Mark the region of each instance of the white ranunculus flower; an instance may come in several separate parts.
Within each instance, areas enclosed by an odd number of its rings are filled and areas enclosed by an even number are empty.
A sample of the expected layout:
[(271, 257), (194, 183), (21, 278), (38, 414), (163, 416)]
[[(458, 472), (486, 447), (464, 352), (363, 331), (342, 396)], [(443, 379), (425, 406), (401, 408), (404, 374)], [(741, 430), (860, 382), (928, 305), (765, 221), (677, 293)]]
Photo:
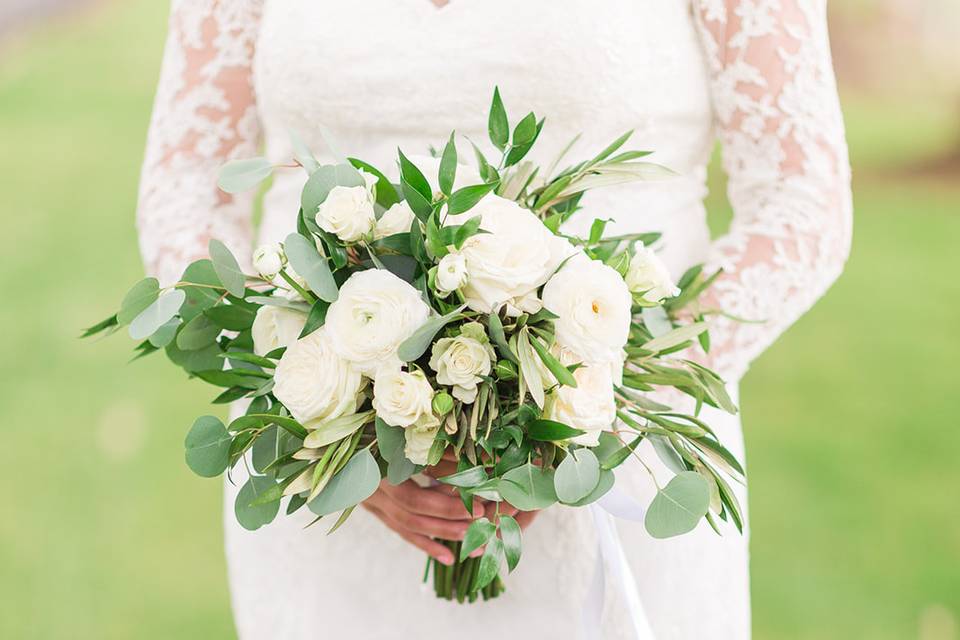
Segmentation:
[(365, 186), (348, 187), (336, 186), (330, 192), (316, 213), (316, 223), (324, 230), (335, 235), (345, 242), (356, 242), (372, 230), (376, 220), (373, 205), (369, 192)]
[(453, 396), (465, 403), (473, 403), (477, 395), (477, 384), (481, 381), (483, 376), (489, 375), (495, 354), (485, 334), (482, 326), (478, 323), (466, 323), (461, 330), (461, 335), (451, 338), (441, 338), (433, 346), (429, 366), (437, 372), (437, 383), (451, 386)]
[(278, 275), (285, 265), (287, 261), (282, 245), (278, 243), (273, 243), (260, 246), (254, 251), (252, 260), (254, 268), (264, 279), (270, 281)]
[(570, 350), (585, 361), (591, 362), (608, 361), (616, 357), (622, 350), (628, 339), (631, 317), (632, 297), (624, 281), (617, 271), (599, 261), (589, 259), (582, 255), (571, 260), (549, 280), (543, 291), (543, 303), (545, 308), (559, 316), (555, 321), (556, 340), (560, 347)]
[(459, 253), (449, 253), (440, 260), (438, 265), (435, 284), (437, 289), (441, 294), (446, 295), (464, 286), (468, 280), (467, 265), (465, 257)]
[(364, 382), (359, 371), (334, 351), (331, 337), (325, 328), (320, 328), (304, 338), (289, 345), (277, 366), (274, 377), (275, 381), (273, 393), (300, 423), (307, 425), (312, 422), (328, 420), (357, 412), (358, 396)]
[(674, 283), (666, 266), (660, 258), (650, 249), (639, 242), (635, 244), (635, 254), (631, 259), (625, 279), (630, 291), (639, 294), (647, 301), (657, 303), (668, 297), (673, 297), (679, 294), (680, 290)]
[(329, 306), (325, 323), (339, 356), (353, 362), (367, 376), (374, 377), (380, 367), (398, 367), (400, 363), (397, 354), (398, 346), (428, 320), (431, 311), (417, 289), (387, 270), (381, 269), (370, 269), (352, 274), (340, 289), (338, 299)]
[(373, 408), (380, 419), (392, 426), (409, 427), (425, 421), (429, 423), (431, 419), (436, 420), (432, 413), (433, 388), (422, 371), (407, 372), (397, 369), (381, 369), (378, 373), (374, 386)]
[(409, 232), (414, 218), (414, 213), (408, 204), (404, 201), (394, 204), (384, 212), (380, 219), (376, 221), (374, 229), (374, 238), (379, 239), (388, 236), (401, 233)]
[(566, 239), (555, 235), (530, 211), (513, 201), (489, 194), (468, 212), (446, 217), (445, 224), (454, 225), (463, 223), (475, 216), (481, 216), (480, 228), (488, 232), (472, 236), (465, 242), (460, 252), (466, 260), (468, 280), (462, 291), (467, 305), (476, 312), (489, 313), (497, 305), (505, 303), (509, 315), (538, 311), (542, 307), (535, 291), (547, 281), (564, 259), (576, 251)]
[(287, 308), (268, 305), (258, 308), (251, 330), (255, 354), (262, 356), (280, 347), (287, 347), (296, 341), (306, 322), (306, 316), (301, 312)]
[(600, 362), (595, 364), (586, 364), (576, 369), (573, 375), (577, 383), (577, 387), (561, 386), (549, 395), (545, 408), (544, 417), (587, 432), (572, 439), (572, 442), (585, 446), (596, 446), (599, 442), (600, 431), (610, 430), (616, 418), (616, 404), (614, 392), (614, 380), (611, 373), (613, 366), (609, 363)]
[(440, 427), (440, 421), (432, 416), (432, 421), (423, 421), (420, 425), (415, 425), (405, 429), (405, 445), (404, 452), (406, 458), (415, 464), (422, 465), (426, 465), (428, 462), (429, 453)]

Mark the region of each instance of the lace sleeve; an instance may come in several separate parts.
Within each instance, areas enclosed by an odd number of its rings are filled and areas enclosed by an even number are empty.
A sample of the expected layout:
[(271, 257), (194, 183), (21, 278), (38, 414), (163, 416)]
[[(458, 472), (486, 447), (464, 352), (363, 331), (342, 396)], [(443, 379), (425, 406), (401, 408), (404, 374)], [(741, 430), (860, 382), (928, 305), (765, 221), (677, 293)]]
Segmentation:
[(840, 273), (849, 253), (852, 219), (849, 163), (830, 53), (826, 21), (826, 0), (694, 0), (696, 18), (710, 65), (715, 116), (722, 145), (724, 166), (729, 178), (728, 196), (735, 212), (730, 231), (714, 244), (710, 263), (725, 270), (710, 291), (706, 305), (742, 318), (766, 320), (759, 324), (740, 323), (718, 316), (710, 327), (713, 346), (708, 363), (730, 380), (740, 378), (749, 364), (824, 293)]
[(243, 261), (250, 255), (252, 196), (231, 196), (220, 191), (215, 184), (219, 166), (232, 157), (254, 155), (258, 144), (259, 125), (251, 82), (251, 63), (259, 20), (261, 0), (173, 0), (168, 36), (148, 139), (140, 186), (137, 219), (141, 252), (147, 271), (159, 277), (165, 285), (176, 281), (186, 264), (206, 255), (209, 238), (218, 237)]

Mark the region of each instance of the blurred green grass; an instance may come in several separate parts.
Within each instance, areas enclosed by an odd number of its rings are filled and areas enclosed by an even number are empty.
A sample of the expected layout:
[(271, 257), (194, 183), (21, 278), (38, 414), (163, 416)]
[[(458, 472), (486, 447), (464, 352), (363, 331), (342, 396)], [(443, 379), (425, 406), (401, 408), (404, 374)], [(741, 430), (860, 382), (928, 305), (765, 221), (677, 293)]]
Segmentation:
[[(0, 394), (4, 438), (0, 464), (13, 485), (6, 491), (0, 523), (0, 638), (207, 638), (233, 635), (221, 539), (219, 482), (196, 480), (181, 462), (184, 427), (207, 407), (208, 394), (157, 357), (123, 368), (131, 345), (120, 336), (97, 345), (77, 341), (78, 328), (101, 318), (140, 271), (133, 220), (138, 172), (165, 25), (165, 3), (136, 0), (110, 4), (21, 36), (2, 50), (0, 69), (0, 233), (3, 243), (0, 277), (6, 292), (0, 315), (6, 366)], [(896, 166), (936, 152), (956, 134), (947, 110), (921, 101), (885, 104), (853, 95), (845, 101), (855, 171), (857, 215), (852, 260), (836, 287), (755, 365), (741, 389), (750, 467), (755, 638), (764, 639), (918, 638), (919, 619), (933, 607), (960, 616), (960, 512), (957, 508), (960, 396), (958, 385), (960, 291), (955, 250), (960, 244), (960, 184), (899, 179)], [(720, 223), (729, 216), (716, 175), (710, 204)]]

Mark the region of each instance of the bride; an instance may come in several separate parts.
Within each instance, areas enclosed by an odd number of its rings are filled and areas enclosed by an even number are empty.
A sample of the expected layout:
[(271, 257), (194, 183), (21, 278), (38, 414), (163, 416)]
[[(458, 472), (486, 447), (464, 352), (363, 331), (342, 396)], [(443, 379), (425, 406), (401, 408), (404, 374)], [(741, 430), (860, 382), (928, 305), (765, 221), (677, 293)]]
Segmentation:
[[(711, 306), (740, 317), (766, 319), (762, 324), (736, 323), (718, 316), (711, 330), (714, 345), (708, 360), (734, 387), (749, 363), (820, 297), (840, 272), (849, 249), (851, 218), (848, 162), (827, 37), (824, 0), (523, 0), (369, 0), (362, 2), (307, 0), (175, 0), (143, 172), (138, 218), (142, 252), (149, 271), (169, 283), (218, 236), (239, 256), (249, 256), (253, 244), (280, 240), (293, 229), (303, 174), (293, 171), (277, 176), (263, 203), (262, 222), (254, 232), (252, 198), (226, 195), (215, 188), (217, 169), (229, 158), (252, 156), (263, 142), (270, 158), (286, 162), (292, 155), (287, 131), (296, 130), (314, 150), (325, 149), (322, 130), (330, 131), (341, 149), (376, 165), (389, 167), (397, 146), (414, 153), (427, 141), (440, 146), (453, 128), (477, 142), (485, 139), (485, 107), (498, 84), (510, 114), (534, 110), (548, 118), (535, 161), (550, 159), (577, 132), (584, 132), (577, 149), (596, 151), (625, 130), (635, 129), (633, 144), (656, 151), (655, 159), (682, 174), (678, 179), (598, 190), (585, 198), (581, 229), (595, 217), (613, 217), (611, 232), (662, 231), (661, 254), (675, 275), (703, 260), (725, 271), (713, 287)], [(524, 559), (500, 599), (461, 607), (414, 588), (425, 551), (444, 562), (446, 550), (433, 539), (462, 536), (469, 519), (456, 498), (436, 488), (383, 487), (337, 535), (327, 537), (321, 528), (302, 529), (308, 516), (283, 518), (257, 532), (245, 532), (233, 520), (234, 481), (226, 486), (226, 547), (235, 624), (241, 638), (575, 638), (596, 555), (594, 533), (586, 511), (555, 507), (525, 518)], [(691, 534), (666, 541), (652, 540), (638, 523), (620, 522), (617, 530), (656, 638), (743, 639), (750, 634), (747, 538), (728, 525), (720, 537), (703, 524)], [(707, 163), (716, 139), (721, 142), (735, 218), (728, 234), (711, 243), (703, 204)], [(608, 584), (602, 638), (630, 637), (621, 590)], [(739, 420), (718, 412), (706, 416), (738, 458), (743, 454)], [(644, 505), (654, 491), (646, 474), (625, 464), (617, 478)], [(663, 470), (651, 448), (640, 451), (657, 473)]]

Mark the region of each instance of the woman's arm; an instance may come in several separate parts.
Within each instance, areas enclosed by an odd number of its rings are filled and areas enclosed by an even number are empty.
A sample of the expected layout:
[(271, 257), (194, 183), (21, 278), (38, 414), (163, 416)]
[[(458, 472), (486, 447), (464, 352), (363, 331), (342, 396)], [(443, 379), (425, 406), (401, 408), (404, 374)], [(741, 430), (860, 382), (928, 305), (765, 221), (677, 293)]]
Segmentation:
[(216, 188), (218, 168), (230, 158), (255, 155), (260, 133), (251, 77), (251, 65), (260, 16), (260, 0), (173, 0), (169, 28), (142, 173), (137, 218), (141, 251), (147, 271), (158, 276), (164, 285), (177, 281), (187, 263), (206, 256), (208, 240), (215, 237), (225, 242), (243, 260), (250, 255), (252, 195), (230, 196)]
[(742, 318), (766, 320), (761, 324), (740, 323), (718, 316), (712, 324), (710, 364), (728, 379), (739, 379), (753, 360), (814, 303), (839, 275), (850, 250), (852, 214), (849, 164), (828, 39), (825, 0), (694, 0), (696, 16), (710, 66), (715, 115), (729, 180), (728, 195), (735, 213), (730, 232), (714, 244), (710, 266), (725, 269), (712, 288), (705, 305)]

